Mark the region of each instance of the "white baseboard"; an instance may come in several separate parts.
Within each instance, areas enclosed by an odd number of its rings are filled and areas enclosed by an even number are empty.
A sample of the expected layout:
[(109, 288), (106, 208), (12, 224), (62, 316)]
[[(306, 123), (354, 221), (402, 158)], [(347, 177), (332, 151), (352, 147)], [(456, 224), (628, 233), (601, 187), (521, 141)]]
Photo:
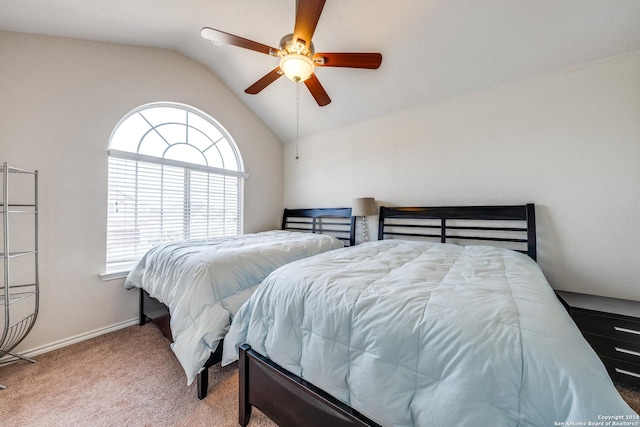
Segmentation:
[[(119, 330), (121, 329), (139, 324), (139, 319), (135, 318), (127, 321), (91, 331), (71, 337), (25, 351), (20, 351), (19, 355), (29, 358), (74, 344), (102, 335)], [(0, 359), (0, 363), (2, 363), (3, 359), (10, 359), (11, 355), (4, 358)]]

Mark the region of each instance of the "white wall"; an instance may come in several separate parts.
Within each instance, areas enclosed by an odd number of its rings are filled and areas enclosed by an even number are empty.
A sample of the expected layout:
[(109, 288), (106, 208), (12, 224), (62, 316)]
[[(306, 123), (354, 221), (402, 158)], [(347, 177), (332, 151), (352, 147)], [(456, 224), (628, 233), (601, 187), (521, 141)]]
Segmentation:
[(241, 152), (246, 170), (250, 175), (245, 186), (245, 232), (277, 228), (281, 219), (283, 203), (283, 145), (261, 121), (216, 77), (204, 67), (174, 51), (4, 32), (0, 32), (0, 160), (24, 169), (38, 169), (40, 174), (40, 217), (41, 309), (35, 328), (17, 350), (29, 352), (131, 320), (137, 316), (137, 292), (123, 290), (123, 279), (103, 283), (97, 275), (104, 271), (107, 188), (107, 150), (111, 131), (123, 116), (137, 106), (153, 101), (176, 101), (194, 106), (216, 118), (232, 135)]
[[(295, 144), (289, 142), (285, 149), (285, 207), (349, 205), (354, 197), (373, 196), (382, 204), (390, 206), (500, 204), (536, 203), (537, 209), (539, 263), (553, 287), (560, 289), (640, 300), (640, 50), (614, 58), (375, 119), (300, 140), (300, 160), (295, 162)], [(376, 236), (375, 223), (378, 217), (371, 217), (370, 236)]]

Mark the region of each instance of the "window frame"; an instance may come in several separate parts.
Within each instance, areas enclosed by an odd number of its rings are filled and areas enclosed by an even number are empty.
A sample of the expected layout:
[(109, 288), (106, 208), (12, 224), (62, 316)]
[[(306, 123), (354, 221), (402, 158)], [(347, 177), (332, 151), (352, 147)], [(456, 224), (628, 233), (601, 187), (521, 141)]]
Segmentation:
[[(229, 133), (217, 120), (200, 110), (185, 104), (173, 102), (157, 102), (142, 105), (132, 110), (122, 117), (111, 133), (107, 155), (109, 160), (108, 171), (108, 206), (110, 206), (112, 189), (111, 185), (112, 173), (111, 158), (136, 162), (136, 178), (138, 173), (137, 168), (138, 162), (157, 165), (183, 169), (185, 178), (184, 199), (189, 199), (193, 193), (191, 188), (187, 184), (193, 171), (205, 173), (208, 177), (215, 176), (238, 178), (238, 192), (233, 195), (238, 201), (237, 228), (238, 235), (243, 233), (244, 213), (244, 179), (249, 178), (249, 173), (245, 172), (241, 154), (235, 142)], [(213, 147), (218, 148), (217, 144), (222, 141), (227, 144), (227, 156), (231, 153), (235, 156), (235, 165), (239, 170), (221, 168), (209, 165), (182, 161), (171, 158), (159, 157), (139, 153), (145, 136), (154, 130), (167, 145), (163, 152), (163, 157), (171, 147), (180, 144), (190, 145), (201, 153), (205, 162), (209, 163), (209, 157), (203, 152)], [(136, 152), (112, 148), (114, 137), (121, 125), (138, 113), (150, 127), (147, 130), (134, 136), (130, 145)], [(105, 281), (125, 277), (135, 262), (125, 263), (109, 262), (110, 248), (110, 229), (111, 213), (108, 207), (107, 220), (105, 272), (99, 275)], [(165, 121), (159, 124), (152, 124), (141, 112), (160, 107), (166, 107), (173, 108), (185, 113), (184, 121)], [(184, 126), (186, 130), (185, 141), (169, 141), (156, 129), (167, 124)], [(212, 126), (221, 134), (221, 138), (215, 139), (201, 129), (189, 124), (189, 114), (195, 114)], [(212, 142), (204, 151), (194, 144), (189, 144), (188, 135), (193, 130), (199, 132)], [(185, 203), (182, 208), (183, 222), (188, 225), (193, 217), (189, 204)], [(218, 149), (221, 165), (225, 165), (225, 155)], [(136, 218), (138, 214), (138, 200), (134, 206)], [(189, 234), (189, 230), (183, 230), (183, 237)], [(167, 196), (161, 194), (161, 200)], [(166, 244), (170, 240), (161, 241)], [(126, 248), (126, 243), (121, 246)], [(137, 182), (135, 188), (139, 188)]]

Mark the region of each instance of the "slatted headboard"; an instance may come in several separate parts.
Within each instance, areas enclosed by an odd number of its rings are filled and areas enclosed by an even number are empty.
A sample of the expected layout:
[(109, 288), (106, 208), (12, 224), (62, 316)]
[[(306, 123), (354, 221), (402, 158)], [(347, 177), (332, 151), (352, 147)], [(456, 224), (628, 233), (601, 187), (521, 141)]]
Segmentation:
[(355, 217), (351, 217), (351, 208), (316, 208), (314, 209), (284, 209), (282, 224), (282, 229), (286, 230), (325, 234), (329, 234), (343, 241), (346, 247), (355, 245)]
[(405, 238), (436, 239), (443, 243), (447, 242), (463, 244), (470, 241), (485, 241), (495, 245), (510, 248), (527, 254), (536, 261), (536, 238), (535, 209), (534, 204), (508, 206), (465, 206), (443, 207), (399, 207), (395, 208), (381, 207), (380, 211), (378, 236), (379, 240), (393, 238)]

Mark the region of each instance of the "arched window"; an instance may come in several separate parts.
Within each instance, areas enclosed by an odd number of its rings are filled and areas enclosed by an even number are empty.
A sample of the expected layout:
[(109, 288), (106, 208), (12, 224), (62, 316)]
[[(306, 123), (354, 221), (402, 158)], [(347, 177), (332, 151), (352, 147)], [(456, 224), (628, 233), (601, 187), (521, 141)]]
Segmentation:
[(141, 106), (128, 113), (118, 124), (111, 135), (109, 153), (107, 247), (107, 272), (128, 269), (150, 248), (164, 242), (236, 235), (242, 233), (243, 213), (243, 179), (249, 176), (244, 172), (240, 154), (233, 140), (223, 127), (208, 115), (190, 106), (174, 103), (154, 103)]

